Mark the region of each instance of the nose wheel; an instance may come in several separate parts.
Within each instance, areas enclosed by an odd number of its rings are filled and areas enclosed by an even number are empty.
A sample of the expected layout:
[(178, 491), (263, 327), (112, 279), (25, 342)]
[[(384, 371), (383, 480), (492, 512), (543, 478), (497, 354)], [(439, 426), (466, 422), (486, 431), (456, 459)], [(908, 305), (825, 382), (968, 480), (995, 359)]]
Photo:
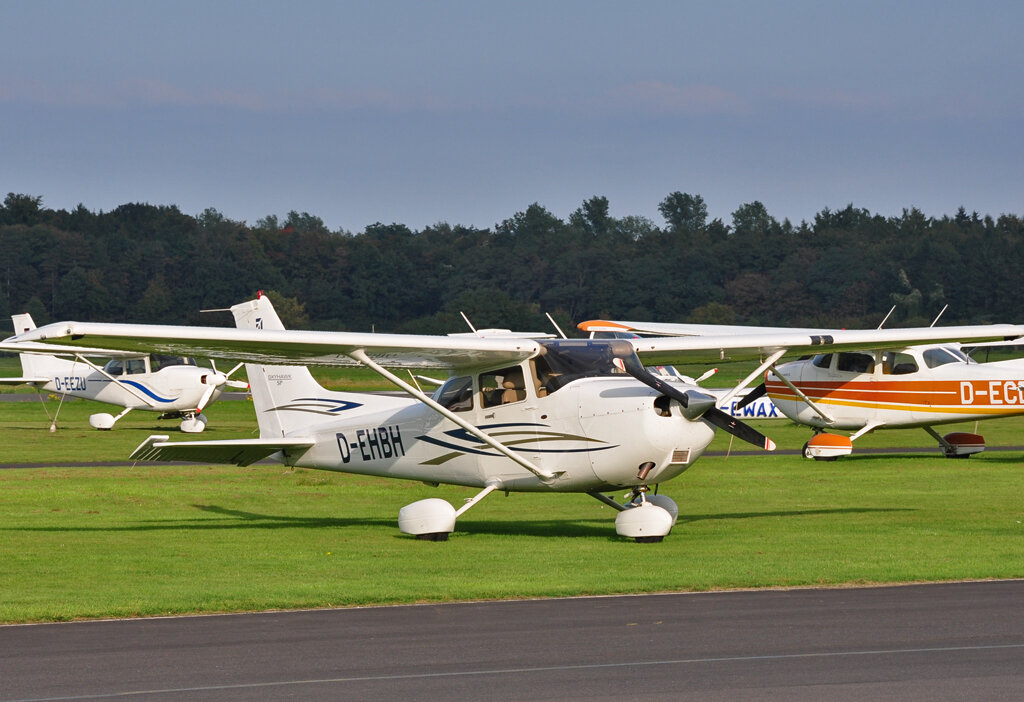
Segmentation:
[(203, 414), (197, 412), (186, 415), (182, 420), (180, 426), (181, 431), (185, 433), (201, 433), (206, 428), (207, 420)]
[(677, 519), (678, 509), (675, 502), (669, 497), (662, 495), (650, 495), (648, 485), (641, 485), (633, 489), (631, 498), (626, 504), (620, 504), (614, 500), (598, 492), (587, 493), (595, 498), (619, 511), (615, 521), (616, 533), (627, 538), (632, 538), (638, 543), (659, 543), (669, 534)]

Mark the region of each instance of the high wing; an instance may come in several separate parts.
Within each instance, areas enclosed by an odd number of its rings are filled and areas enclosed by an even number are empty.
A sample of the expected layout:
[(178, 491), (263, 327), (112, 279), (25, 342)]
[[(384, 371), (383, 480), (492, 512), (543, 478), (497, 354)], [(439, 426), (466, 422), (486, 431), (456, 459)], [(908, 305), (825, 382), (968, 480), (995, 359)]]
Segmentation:
[(264, 364), (289, 365), (357, 365), (351, 354), (360, 352), (382, 366), (402, 368), (469, 368), (494, 364), (513, 364), (537, 354), (541, 347), (532, 339), (461, 337), (287, 330), (65, 322), (60, 322), (31, 330), (7, 340), (5, 347), (19, 351), (23, 342), (44, 342), (46, 346), (79, 347), (139, 353), (198, 356)]
[(579, 328), (585, 331), (654, 334), (659, 336), (629, 338), (636, 351), (647, 365), (701, 361), (746, 360), (762, 359), (777, 354), (801, 354), (858, 349), (895, 349), (919, 344), (973, 341), (1007, 341), (1024, 336), (1024, 325), (1007, 324), (860, 330), (826, 329), (801, 329), (774, 327), (669, 324), (591, 320), (580, 324)]
[(776, 332), (780, 333), (791, 332), (826, 333), (830, 330), (819, 328), (777, 327), (740, 325), (724, 325), (677, 323), (638, 322), (601, 320), (588, 320), (577, 325), (581, 330), (589, 332), (612, 332), (645, 334), (659, 336), (711, 336)]
[[(77, 347), (78, 353), (99, 355), (113, 351), (199, 356), (265, 364), (356, 365), (350, 354), (361, 351), (381, 366), (408, 368), (464, 368), (518, 362), (539, 353), (539, 344), (532, 339), (463, 337), (207, 327), (61, 322), (31, 330), (1, 343), (0, 349), (18, 351), (24, 342), (45, 342), (25, 350)], [(925, 343), (1001, 341), (1024, 337), (1024, 326), (1007, 324), (893, 329), (850, 330), (704, 325), (682, 325), (594, 321), (579, 324), (586, 331), (614, 328), (620, 332), (680, 334), (655, 338), (633, 338), (629, 340), (647, 365), (692, 361), (751, 360), (781, 352), (793, 354), (861, 348), (896, 348)]]

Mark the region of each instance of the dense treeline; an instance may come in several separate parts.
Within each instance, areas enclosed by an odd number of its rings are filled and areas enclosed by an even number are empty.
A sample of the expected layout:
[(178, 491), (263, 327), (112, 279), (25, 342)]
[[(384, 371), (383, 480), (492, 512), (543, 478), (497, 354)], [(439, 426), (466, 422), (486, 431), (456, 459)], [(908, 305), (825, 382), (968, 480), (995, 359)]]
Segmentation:
[(591, 197), (564, 222), (536, 203), (488, 230), (440, 224), (416, 232), (400, 224), (375, 224), (358, 234), (328, 230), (318, 216), (291, 211), (283, 221), (271, 215), (251, 225), (229, 220), (212, 208), (193, 218), (174, 207), (128, 204), (109, 212), (47, 210), (39, 196), (8, 194), (0, 210), (0, 316), (28, 310), (39, 323), (63, 319), (173, 323), (227, 324), (225, 317), (199, 314), (200, 309), (230, 306), (261, 289), (273, 291), (288, 325), (308, 328), (418, 332), (464, 331), (461, 310), (477, 325), (549, 331), (543, 312), (550, 312), (567, 331), (584, 318), (605, 317), (636, 320), (850, 327), (876, 327), (894, 303), (898, 307), (888, 326), (926, 324), (948, 303), (943, 323), (1020, 321), (1024, 291), (1024, 221), (1016, 215), (983, 216), (960, 209), (953, 217), (932, 218), (912, 207), (897, 217), (883, 217), (855, 207), (817, 213), (813, 222), (776, 221), (759, 201), (739, 206), (729, 223), (709, 218), (702, 197), (675, 191), (661, 202), (662, 226), (642, 217), (611, 218), (607, 198)]

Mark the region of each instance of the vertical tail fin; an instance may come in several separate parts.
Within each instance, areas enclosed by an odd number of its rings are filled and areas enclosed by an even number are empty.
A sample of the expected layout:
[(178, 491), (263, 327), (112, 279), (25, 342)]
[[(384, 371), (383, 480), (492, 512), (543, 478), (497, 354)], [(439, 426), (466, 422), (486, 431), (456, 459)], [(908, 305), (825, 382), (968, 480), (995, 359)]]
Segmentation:
[[(22, 367), (23, 377), (41, 377), (53, 371), (52, 367), (57, 359), (43, 355), (22, 353), (19, 357)], [(12, 319), (15, 336), (37, 328), (29, 313), (12, 315)]]
[(29, 312), (12, 316), (15, 336), (37, 328)]
[[(283, 437), (289, 432), (308, 424), (308, 417), (302, 422), (293, 421), (301, 418), (301, 411), (288, 411), (287, 406), (294, 406), (296, 400), (320, 397), (325, 391), (316, 381), (305, 366), (267, 366), (256, 364), (245, 364), (253, 399), (261, 438)], [(235, 318), (237, 328), (281, 330), (285, 328), (269, 299), (261, 294), (256, 299), (234, 305), (231, 310)]]

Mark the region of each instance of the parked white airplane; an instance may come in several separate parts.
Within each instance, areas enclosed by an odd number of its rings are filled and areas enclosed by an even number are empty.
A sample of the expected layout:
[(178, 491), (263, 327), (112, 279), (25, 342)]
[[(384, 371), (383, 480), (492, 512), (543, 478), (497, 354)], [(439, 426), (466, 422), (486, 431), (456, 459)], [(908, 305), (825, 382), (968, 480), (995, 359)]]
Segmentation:
[[(194, 359), (182, 355), (104, 354), (113, 357), (102, 366), (80, 354), (64, 348), (61, 356), (45, 353), (23, 352), (19, 354), (24, 376), (0, 378), (0, 384), (27, 384), (41, 390), (115, 405), (125, 408), (116, 416), (106, 413), (96, 413), (89, 417), (91, 427), (102, 430), (112, 429), (115, 423), (133, 409), (161, 412), (161, 419), (181, 418), (180, 431), (197, 434), (205, 428), (207, 420), (202, 411), (221, 394), (225, 385), (246, 388), (246, 382), (228, 380), (228, 375), (215, 369), (199, 367)], [(37, 327), (28, 313), (12, 316), (16, 333), (26, 333)], [(0, 345), (3, 350), (22, 351), (19, 347), (4, 343)]]
[[(751, 391), (736, 407), (768, 395), (778, 409), (791, 420), (815, 428), (815, 435), (803, 448), (805, 457), (826, 460), (852, 453), (852, 441), (873, 430), (921, 427), (937, 440), (946, 457), (965, 457), (985, 450), (984, 438), (976, 433), (953, 432), (941, 437), (933, 426), (1024, 414), (1024, 362), (1016, 360), (977, 364), (954, 344), (908, 346), (896, 343), (871, 349), (823, 353), (779, 365), (780, 357), (770, 356), (744, 384), (764, 373), (764, 383)], [(749, 334), (766, 328), (600, 321), (582, 322), (580, 328), (608, 333), (642, 333), (665, 335)], [(851, 436), (828, 433), (827, 429), (852, 431)]]
[[(839, 349), (898, 340), (902, 344), (943, 339), (994, 340), (1024, 335), (1024, 327), (1000, 326), (846, 332), (828, 336), (792, 332), (706, 337), (616, 340), (547, 340), (298, 331), (284, 330), (268, 299), (262, 297), (232, 307), (238, 329), (61, 322), (23, 334), (13, 340), (151, 353), (182, 354), (246, 361), (260, 432), (258, 440), (168, 442), (166, 436), (152, 436), (131, 455), (135, 460), (186, 460), (247, 465), (270, 455), (288, 465), (475, 487), (481, 490), (458, 509), (436, 497), (416, 502), (399, 511), (399, 529), (420, 538), (445, 539), (454, 529), (456, 518), (493, 491), (583, 492), (618, 510), (616, 533), (641, 540), (661, 540), (675, 523), (676, 504), (664, 495), (649, 495), (649, 486), (670, 480), (687, 470), (709, 445), (717, 426), (770, 451), (775, 445), (757, 431), (715, 408), (717, 400), (694, 386), (667, 382), (643, 368), (676, 359), (730, 354), (747, 357), (828, 347)], [(326, 391), (314, 382), (306, 368), (295, 363), (368, 366), (406, 392), (409, 398)], [(430, 397), (384, 367), (449, 369), (454, 374)], [(622, 505), (603, 493), (628, 489), (633, 499)]]

